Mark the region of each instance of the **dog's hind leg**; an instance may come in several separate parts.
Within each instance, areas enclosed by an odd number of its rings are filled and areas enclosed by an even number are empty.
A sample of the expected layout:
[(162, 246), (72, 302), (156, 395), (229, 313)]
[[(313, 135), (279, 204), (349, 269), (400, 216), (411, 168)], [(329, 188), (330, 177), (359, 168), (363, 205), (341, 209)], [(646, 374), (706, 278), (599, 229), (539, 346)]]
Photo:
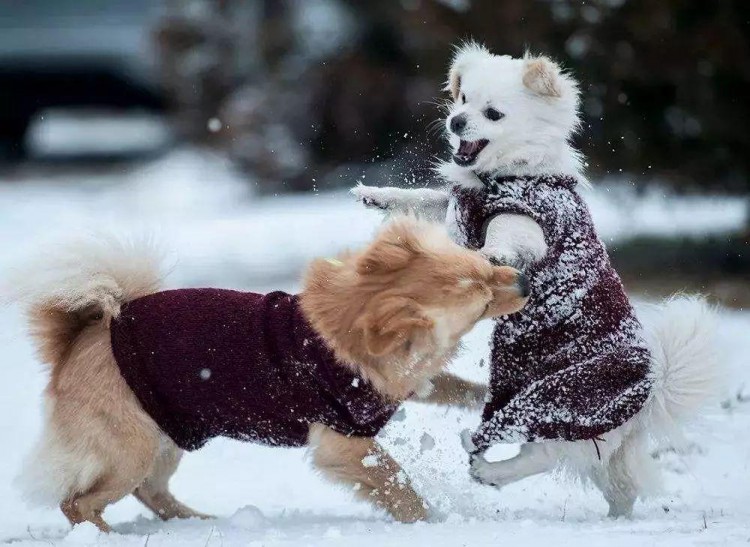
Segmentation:
[[(60, 504), (60, 508), (64, 515), (69, 521), (71, 525), (75, 525), (84, 522), (85, 520), (78, 510), (74, 503), (74, 497), (64, 501)], [(96, 525), (101, 529), (103, 528), (98, 524)], [(103, 525), (108, 527), (105, 521)]]
[(344, 436), (321, 424), (313, 424), (310, 429), (310, 445), (312, 449), (313, 464), (329, 479), (350, 485), (361, 499), (367, 500), (388, 511), (396, 520), (407, 523), (427, 519), (427, 504), (413, 489), (409, 480), (397, 462), (371, 438)]
[(598, 470), (591, 475), (592, 480), (602, 493), (609, 507), (608, 516), (613, 518), (624, 517), (631, 517), (635, 501), (637, 497), (637, 492), (630, 478), (622, 468), (622, 462), (615, 453), (606, 468)]
[(162, 520), (168, 520), (174, 518), (201, 518), (205, 519), (214, 517), (196, 511), (178, 501), (169, 490), (169, 481), (179, 465), (183, 452), (171, 439), (162, 436), (160, 451), (156, 457), (151, 471), (142, 484), (135, 489), (134, 496)]
[[(144, 411), (120, 374), (110, 348), (108, 329), (104, 326), (92, 326), (81, 333), (50, 394), (53, 406), (48, 427), (54, 433), (55, 451), (47, 461), (47, 472), (53, 476), (61, 472), (69, 477), (62, 492), (60, 508), (73, 525), (88, 520), (105, 532), (111, 529), (101, 516), (107, 506), (132, 493), (151, 473), (160, 447), (159, 432), (156, 425)], [(55, 468), (62, 462), (62, 470)]]
[(608, 516), (614, 518), (631, 516), (635, 502), (641, 491), (641, 484), (645, 482), (654, 482), (658, 480), (653, 462), (645, 447), (643, 440), (636, 435), (626, 437), (620, 447), (613, 453), (606, 466), (595, 471), (591, 476), (593, 482), (601, 491), (609, 506)]
[[(130, 460), (130, 464), (126, 466), (128, 470), (122, 468), (118, 469), (113, 473), (101, 476), (88, 491), (72, 496), (61, 503), (60, 507), (62, 511), (72, 524), (88, 521), (96, 525), (101, 531), (110, 532), (111, 528), (103, 519), (102, 515), (104, 510), (108, 505), (116, 502), (133, 492), (135, 485), (142, 481), (150, 466), (150, 462)], [(126, 454), (122, 460), (129, 459)]]
[(473, 478), (483, 484), (499, 487), (521, 480), (530, 476), (549, 471), (556, 465), (557, 460), (553, 453), (539, 443), (527, 443), (522, 445), (518, 455), (510, 459), (496, 462), (489, 462), (481, 455), (477, 455), (472, 459), (470, 473)]

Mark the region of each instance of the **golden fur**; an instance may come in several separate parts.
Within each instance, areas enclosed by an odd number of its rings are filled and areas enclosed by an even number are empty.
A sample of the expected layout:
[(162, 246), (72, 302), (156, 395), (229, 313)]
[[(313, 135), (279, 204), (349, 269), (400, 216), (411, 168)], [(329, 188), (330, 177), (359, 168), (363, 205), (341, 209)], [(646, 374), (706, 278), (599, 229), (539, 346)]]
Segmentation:
[[(331, 260), (317, 260), (309, 267), (301, 297), (304, 313), (333, 349), (338, 359), (358, 369), (385, 396), (399, 402), (435, 381), (432, 392), (423, 400), (445, 404), (471, 405), (480, 402), (484, 388), (442, 372), (462, 336), (481, 318), (516, 312), (526, 303), (517, 279), (520, 274), (511, 268), (493, 266), (477, 253), (457, 247), (439, 228), (411, 219), (399, 219), (387, 225), (366, 249)], [(71, 523), (90, 521), (103, 530), (111, 530), (101, 515), (106, 506), (131, 493), (161, 518), (207, 517), (181, 504), (169, 493), (168, 480), (177, 468), (182, 452), (145, 413), (121, 376), (110, 347), (109, 320), (118, 314), (120, 304), (156, 290), (154, 272), (144, 268), (142, 284), (131, 268), (124, 283), (118, 283), (117, 260), (110, 260), (106, 276), (93, 264), (86, 265), (84, 272), (97, 272), (98, 279), (74, 279), (66, 294), (76, 294), (75, 304), (64, 298), (37, 295), (29, 307), (30, 326), (42, 359), (51, 367), (51, 378), (45, 393), (49, 409), (44, 435), (29, 473), (47, 482), (47, 489)], [(360, 495), (385, 509), (399, 521), (408, 522), (425, 518), (428, 508), (401, 473), (399, 465), (371, 438), (348, 438), (318, 423), (309, 427), (314, 464), (326, 477), (355, 486)]]

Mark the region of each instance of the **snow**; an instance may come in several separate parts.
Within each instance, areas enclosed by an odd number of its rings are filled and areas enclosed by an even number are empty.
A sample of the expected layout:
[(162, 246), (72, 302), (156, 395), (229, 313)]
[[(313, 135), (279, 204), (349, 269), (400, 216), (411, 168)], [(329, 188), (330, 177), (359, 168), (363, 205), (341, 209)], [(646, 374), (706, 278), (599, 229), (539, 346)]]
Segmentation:
[(246, 506), (237, 510), (229, 519), (232, 525), (247, 530), (256, 530), (267, 526), (268, 522), (260, 509), (254, 506)]
[[(598, 492), (548, 476), (533, 477), (499, 491), (470, 482), (458, 432), (478, 425), (478, 412), (439, 409), (408, 402), (382, 434), (382, 440), (435, 510), (435, 522), (399, 525), (354, 497), (349, 489), (331, 485), (312, 471), (303, 449), (273, 449), (219, 438), (184, 459), (171, 484), (177, 497), (197, 510), (217, 515), (218, 519), (161, 523), (130, 497), (109, 508), (104, 515), (116, 532), (104, 536), (85, 523), (71, 530), (59, 510), (26, 507), (12, 481), (42, 426), (41, 394), (46, 377), (25, 334), (19, 310), (12, 306), (0, 309), (0, 341), (4, 363), (0, 370), (0, 404), (6, 448), (0, 456), (0, 540), (15, 545), (207, 546), (390, 545), (576, 545), (641, 546), (738, 545), (750, 541), (750, 406), (744, 385), (750, 385), (750, 312), (722, 311), (720, 319), (720, 341), (729, 363), (730, 377), (722, 403), (708, 407), (705, 418), (688, 428), (686, 453), (663, 452), (658, 456), (666, 476), (662, 495), (637, 504), (633, 520), (606, 520), (606, 505)], [(0, 190), (0, 281), (45, 243), (101, 228), (119, 233), (154, 233), (170, 251), (174, 264), (170, 285), (210, 285), (259, 290), (295, 289), (300, 270), (311, 257), (326, 256), (367, 241), (378, 224), (380, 215), (363, 209), (345, 192), (259, 200), (222, 159), (190, 150), (179, 150), (151, 163), (122, 172), (52, 173), (29, 169), (5, 176)], [(741, 200), (678, 198), (595, 189), (587, 196), (597, 223), (611, 241), (637, 233), (695, 233), (695, 224), (720, 232), (742, 223)], [(490, 323), (484, 322), (466, 337), (466, 348), (452, 370), (472, 379), (485, 379)], [(513, 456), (516, 446), (493, 447), (489, 459)]]

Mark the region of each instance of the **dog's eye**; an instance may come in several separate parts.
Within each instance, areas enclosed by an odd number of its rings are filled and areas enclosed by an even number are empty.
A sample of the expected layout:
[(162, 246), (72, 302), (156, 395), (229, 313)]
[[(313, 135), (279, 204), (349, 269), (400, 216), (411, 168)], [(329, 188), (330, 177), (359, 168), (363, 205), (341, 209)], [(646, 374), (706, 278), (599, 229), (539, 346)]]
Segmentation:
[(495, 121), (499, 120), (504, 117), (504, 114), (492, 107), (488, 107), (484, 112), (485, 117), (491, 121)]
[(464, 93), (462, 93), (460, 97), (462, 105), (466, 103), (466, 97)]

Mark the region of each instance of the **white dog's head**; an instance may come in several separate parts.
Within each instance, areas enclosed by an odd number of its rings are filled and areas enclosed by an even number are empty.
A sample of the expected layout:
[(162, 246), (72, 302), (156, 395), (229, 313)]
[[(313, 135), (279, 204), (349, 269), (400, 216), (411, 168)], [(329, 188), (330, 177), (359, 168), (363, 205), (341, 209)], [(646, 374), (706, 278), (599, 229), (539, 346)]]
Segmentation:
[(581, 157), (568, 143), (579, 125), (578, 109), (579, 95), (577, 82), (549, 58), (526, 55), (521, 59), (491, 54), (485, 47), (472, 42), (462, 46), (457, 50), (449, 72), (447, 87), (453, 98), (446, 121), (446, 128), (453, 155), (452, 162), (444, 166), (449, 171), (464, 170), (479, 173), (499, 173), (511, 175), (532, 174), (580, 174)]

